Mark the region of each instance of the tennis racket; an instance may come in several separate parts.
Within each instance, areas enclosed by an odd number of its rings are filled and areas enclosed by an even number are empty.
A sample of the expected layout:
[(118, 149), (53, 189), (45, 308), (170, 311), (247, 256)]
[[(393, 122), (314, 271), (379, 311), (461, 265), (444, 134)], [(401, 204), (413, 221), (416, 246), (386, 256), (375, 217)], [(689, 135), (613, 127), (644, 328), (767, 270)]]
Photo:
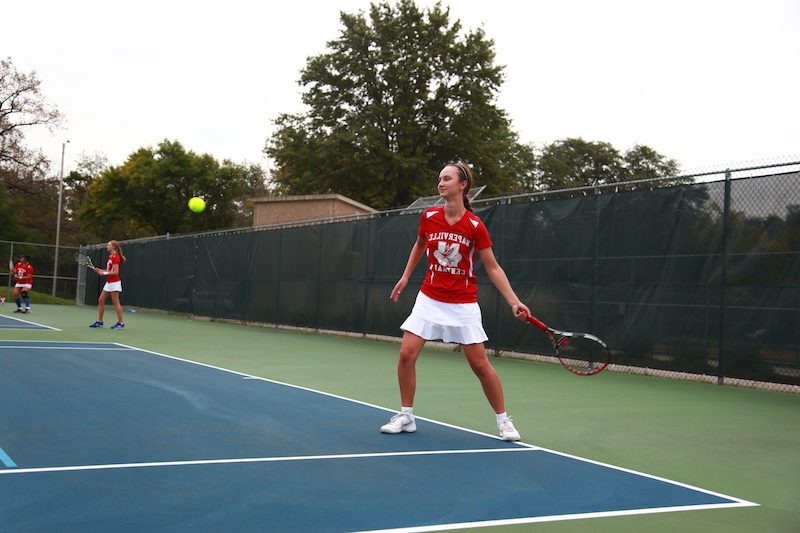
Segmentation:
[(9, 259), (9, 264), (8, 262), (9, 267), (9, 271), (12, 272), (13, 272), (14, 268), (14, 265), (13, 260)]
[(79, 265), (85, 266), (93, 271), (95, 267), (92, 262), (89, 256), (84, 253), (80, 252), (74, 252), (74, 258)]
[(567, 370), (577, 375), (586, 376), (597, 374), (606, 368), (610, 362), (610, 351), (606, 344), (599, 338), (593, 334), (562, 331), (551, 328), (532, 315), (528, 315), (526, 320), (547, 335), (562, 366)]

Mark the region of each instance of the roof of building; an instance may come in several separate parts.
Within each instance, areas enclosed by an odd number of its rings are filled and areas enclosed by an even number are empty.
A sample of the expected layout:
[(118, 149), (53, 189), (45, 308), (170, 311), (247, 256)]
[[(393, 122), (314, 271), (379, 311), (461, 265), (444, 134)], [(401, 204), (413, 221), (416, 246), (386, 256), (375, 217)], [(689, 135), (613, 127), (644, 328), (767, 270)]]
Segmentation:
[(311, 201), (337, 200), (348, 204), (354, 207), (367, 212), (378, 212), (378, 210), (339, 194), (332, 193), (328, 194), (297, 195), (289, 196), (273, 196), (249, 199), (254, 203), (267, 203), (288, 202)]

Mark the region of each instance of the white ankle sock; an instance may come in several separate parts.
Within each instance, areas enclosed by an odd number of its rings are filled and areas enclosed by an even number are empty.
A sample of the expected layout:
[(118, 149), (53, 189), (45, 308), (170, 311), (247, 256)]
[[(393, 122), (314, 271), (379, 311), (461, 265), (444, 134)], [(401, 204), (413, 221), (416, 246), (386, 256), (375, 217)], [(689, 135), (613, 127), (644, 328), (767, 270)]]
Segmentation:
[(506, 411), (502, 413), (496, 414), (497, 423), (498, 425), (502, 423), (508, 419), (509, 417)]
[(409, 417), (413, 418), (413, 407), (401, 407), (401, 413), (409, 416)]

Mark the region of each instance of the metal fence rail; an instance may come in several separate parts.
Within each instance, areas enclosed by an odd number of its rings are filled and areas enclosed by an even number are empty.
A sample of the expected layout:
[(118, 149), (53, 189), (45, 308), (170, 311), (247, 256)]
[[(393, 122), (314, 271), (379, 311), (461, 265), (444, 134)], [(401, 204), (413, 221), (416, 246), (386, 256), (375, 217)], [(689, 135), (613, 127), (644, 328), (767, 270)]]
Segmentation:
[[(9, 262), (16, 264), (21, 255), (28, 255), (35, 270), (34, 277), (34, 290), (38, 292), (69, 299), (74, 299), (78, 293), (78, 272), (73, 256), (77, 248), (63, 245), (57, 247), (52, 244), (0, 240), (0, 278), (2, 285), (5, 285), (9, 294), (14, 284), (14, 280), (7, 267)], [(56, 268), (56, 259), (59, 265)]]

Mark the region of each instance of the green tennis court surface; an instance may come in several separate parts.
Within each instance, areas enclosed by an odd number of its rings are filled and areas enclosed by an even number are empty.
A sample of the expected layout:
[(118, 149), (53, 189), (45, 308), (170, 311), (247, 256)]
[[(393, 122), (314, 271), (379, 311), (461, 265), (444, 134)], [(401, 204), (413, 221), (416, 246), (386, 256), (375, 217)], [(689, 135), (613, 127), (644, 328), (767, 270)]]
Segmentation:
[[(577, 378), (554, 366), (493, 359), (505, 385), (510, 410), (528, 443), (740, 498), (762, 506), (633, 516), (603, 517), (538, 524), (504, 525), (503, 529), (547, 531), (754, 531), (794, 531), (799, 522), (796, 444), (800, 425), (800, 402), (796, 396), (608, 373), (595, 379)], [(94, 309), (38, 306), (37, 321), (64, 331), (3, 331), (3, 340), (72, 341), (126, 344), (168, 354), (391, 408), (397, 403), (394, 369), (398, 344), (205, 322), (145, 313), (126, 314), (126, 331), (89, 330), (87, 326), (94, 318)], [(483, 433), (495, 434), (494, 419), (473, 376), (460, 354), (428, 349), (420, 361), (417, 412), (424, 417)], [(483, 463), (489, 455), (501, 455), (506, 462), (524, 456), (527, 463), (546, 454), (533, 449), (514, 453), (479, 453), (481, 464), (463, 465), (464, 454), (447, 455), (451, 470), (470, 470), (478, 480), (478, 491), (492, 491), (504, 483), (479, 473), (493, 468)], [(400, 476), (386, 484), (399, 494), (435, 485), (416, 475)], [(394, 459), (422, 461), (412, 472), (433, 472), (442, 463), (429, 456)], [(131, 478), (145, 476), (152, 487), (175, 482), (160, 478), (164, 473), (139, 473), (140, 469)], [(24, 393), (15, 394), (4, 411), (18, 413), (23, 409)], [(364, 414), (354, 417), (370, 424), (368, 435), (379, 438), (376, 424), (383, 420), (385, 412), (375, 422)], [(562, 499), (572, 494), (579, 505), (587, 503), (595, 493), (565, 492)], [(544, 481), (548, 468), (537, 464), (525, 481), (532, 485), (538, 472)], [(342, 479), (370, 475), (342, 465)], [(185, 505), (189, 495), (175, 500), (175, 494), (162, 493), (161, 506), (172, 499)], [(266, 462), (245, 470), (252, 475), (276, 464)], [(5, 446), (8, 427), (0, 428), (0, 446)], [(551, 485), (541, 496), (558, 494), (557, 485)], [(514, 503), (514, 497), (499, 498), (497, 506)], [(25, 469), (24, 461), (6, 448), (7, 452)], [(79, 475), (91, 485), (91, 475), (86, 470)], [(326, 441), (336, 431), (330, 430), (317, 440)], [(73, 437), (79, 440), (82, 432), (72, 427)], [(422, 430), (412, 438), (429, 438)], [(431, 505), (429, 500), (417, 504), (423, 509)], [(459, 486), (439, 490), (459, 492)], [(64, 476), (52, 486), (64, 484)]]

